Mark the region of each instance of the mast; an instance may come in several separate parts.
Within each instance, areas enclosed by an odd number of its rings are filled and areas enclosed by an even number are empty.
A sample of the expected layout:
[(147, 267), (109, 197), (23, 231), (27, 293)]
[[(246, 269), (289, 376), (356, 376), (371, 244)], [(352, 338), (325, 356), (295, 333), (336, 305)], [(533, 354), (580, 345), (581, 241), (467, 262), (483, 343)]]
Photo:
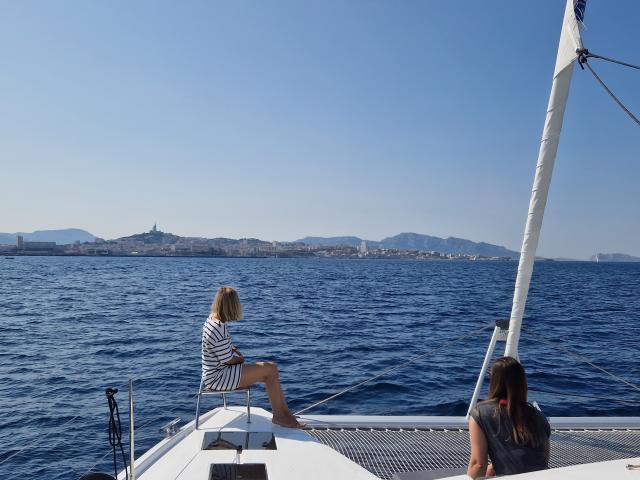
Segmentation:
[(576, 50), (583, 49), (579, 26), (582, 21), (587, 0), (567, 0), (552, 85), (537, 163), (519, 262), (509, 326), (509, 330), (504, 354), (518, 359), (518, 346), (522, 321), (535, 259), (550, 184), (558, 147), (565, 109), (568, 97), (574, 62), (577, 58)]

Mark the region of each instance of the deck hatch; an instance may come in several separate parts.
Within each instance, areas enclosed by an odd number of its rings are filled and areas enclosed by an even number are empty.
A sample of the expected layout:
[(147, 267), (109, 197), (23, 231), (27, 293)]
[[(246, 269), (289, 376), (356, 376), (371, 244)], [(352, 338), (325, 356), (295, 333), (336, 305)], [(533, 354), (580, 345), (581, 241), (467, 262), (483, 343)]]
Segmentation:
[(226, 432), (205, 432), (202, 449), (205, 450), (237, 450), (239, 446), (244, 450), (276, 450), (277, 448), (275, 437), (272, 432)]
[(209, 477), (209, 480), (268, 480), (265, 464), (212, 464)]

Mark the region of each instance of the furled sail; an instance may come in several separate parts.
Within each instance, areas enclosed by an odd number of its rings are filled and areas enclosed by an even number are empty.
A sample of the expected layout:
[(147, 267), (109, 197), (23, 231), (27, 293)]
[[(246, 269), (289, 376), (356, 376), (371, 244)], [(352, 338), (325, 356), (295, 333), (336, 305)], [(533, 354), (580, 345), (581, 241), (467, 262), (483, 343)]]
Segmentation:
[(585, 13), (586, 0), (567, 0), (550, 97), (541, 142), (519, 262), (505, 352), (505, 356), (518, 357), (518, 346), (522, 321), (535, 259), (550, 183), (555, 162), (568, 94), (575, 61), (578, 57), (576, 51), (583, 48), (579, 29)]

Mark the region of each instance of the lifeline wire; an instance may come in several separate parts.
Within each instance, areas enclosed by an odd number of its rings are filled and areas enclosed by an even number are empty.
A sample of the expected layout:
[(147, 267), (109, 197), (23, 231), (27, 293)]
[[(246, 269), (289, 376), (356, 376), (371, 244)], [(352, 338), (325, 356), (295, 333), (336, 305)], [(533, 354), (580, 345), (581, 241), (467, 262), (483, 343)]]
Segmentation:
[(404, 363), (387, 369), (366, 380), (346, 388), (338, 392), (295, 413), (295, 415), (298, 415), (338, 397), (352, 390), (369, 383), (381, 377), (405, 367), (416, 362), (445, 348), (456, 342), (469, 337), (474, 336), (486, 330), (495, 326), (493, 322), (484, 327), (466, 334), (460, 336), (442, 344), (438, 347), (434, 348), (423, 354), (417, 356)]
[(93, 471), (94, 468), (107, 457), (112, 450), (111, 447), (94, 463), (93, 463), (91, 467), (81, 475), (80, 479), (81, 479)]
[[(43, 434), (38, 436), (35, 440), (25, 445), (17, 451), (5, 458), (0, 461), (0, 465), (4, 464), (14, 457), (19, 455), (28, 449), (32, 448), (38, 444), (49, 437)], [(82, 414), (78, 414), (60, 426), (60, 428), (64, 431), (66, 426), (72, 424), (74, 421), (82, 416)], [(51, 410), (55, 410), (65, 402), (61, 401), (57, 403), (52, 405), (47, 403)], [(50, 450), (62, 442), (65, 439), (61, 439), (46, 447)]]
[[(106, 456), (112, 451), (111, 446), (103, 455), (90, 466), (88, 470), (86, 470), (80, 478), (84, 477), (93, 471), (99, 463), (103, 461)], [(157, 421), (154, 417), (137, 428), (138, 431), (143, 430), (147, 426)], [(167, 413), (164, 413), (164, 416), (168, 416), (183, 406), (179, 405), (169, 410)], [(195, 394), (189, 395), (188, 399), (195, 398)]]
[[(36, 440), (24, 446), (20, 449), (1, 461), (0, 460), (0, 465), (1, 465), (7, 462), (12, 458), (20, 454), (29, 448), (33, 447), (41, 441), (47, 438), (46, 435), (39, 435)], [(72, 418), (63, 424), (60, 428), (64, 431), (64, 427), (65, 427), (81, 416), (82, 415), (77, 415)], [(57, 445), (63, 441), (61, 438), (60, 440), (48, 448), (51, 448)]]
[(584, 398), (592, 400), (603, 400), (611, 402), (615, 402), (631, 406), (640, 406), (640, 402), (624, 400), (617, 398), (573, 393), (569, 393), (547, 390), (535, 387), (529, 388), (529, 392), (543, 393), (567, 397), (571, 397)]
[[(150, 419), (150, 420), (143, 424), (139, 427), (136, 428), (139, 430), (141, 430), (150, 424), (155, 422), (158, 420), (154, 419)], [(168, 416), (177, 410), (183, 407), (181, 406), (177, 406), (172, 409), (171, 409), (166, 413), (162, 415), (166, 417)], [(192, 394), (187, 398), (190, 400), (196, 398), (197, 394)]]
[(540, 341), (569, 355), (585, 363), (619, 381), (640, 392), (640, 386), (637, 385), (595, 364), (585, 357), (553, 342), (541, 335), (533, 332), (527, 328), (523, 327), (521, 328), (527, 331), (531, 335)]

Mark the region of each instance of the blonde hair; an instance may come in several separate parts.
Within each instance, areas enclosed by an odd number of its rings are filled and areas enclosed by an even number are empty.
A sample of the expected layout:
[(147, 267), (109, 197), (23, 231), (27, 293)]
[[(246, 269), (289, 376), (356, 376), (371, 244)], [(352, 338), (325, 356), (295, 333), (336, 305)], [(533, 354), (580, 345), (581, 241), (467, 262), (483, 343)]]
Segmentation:
[(231, 287), (221, 287), (218, 290), (211, 306), (211, 313), (214, 318), (222, 322), (241, 320), (243, 317), (243, 312), (241, 303), (237, 291)]

